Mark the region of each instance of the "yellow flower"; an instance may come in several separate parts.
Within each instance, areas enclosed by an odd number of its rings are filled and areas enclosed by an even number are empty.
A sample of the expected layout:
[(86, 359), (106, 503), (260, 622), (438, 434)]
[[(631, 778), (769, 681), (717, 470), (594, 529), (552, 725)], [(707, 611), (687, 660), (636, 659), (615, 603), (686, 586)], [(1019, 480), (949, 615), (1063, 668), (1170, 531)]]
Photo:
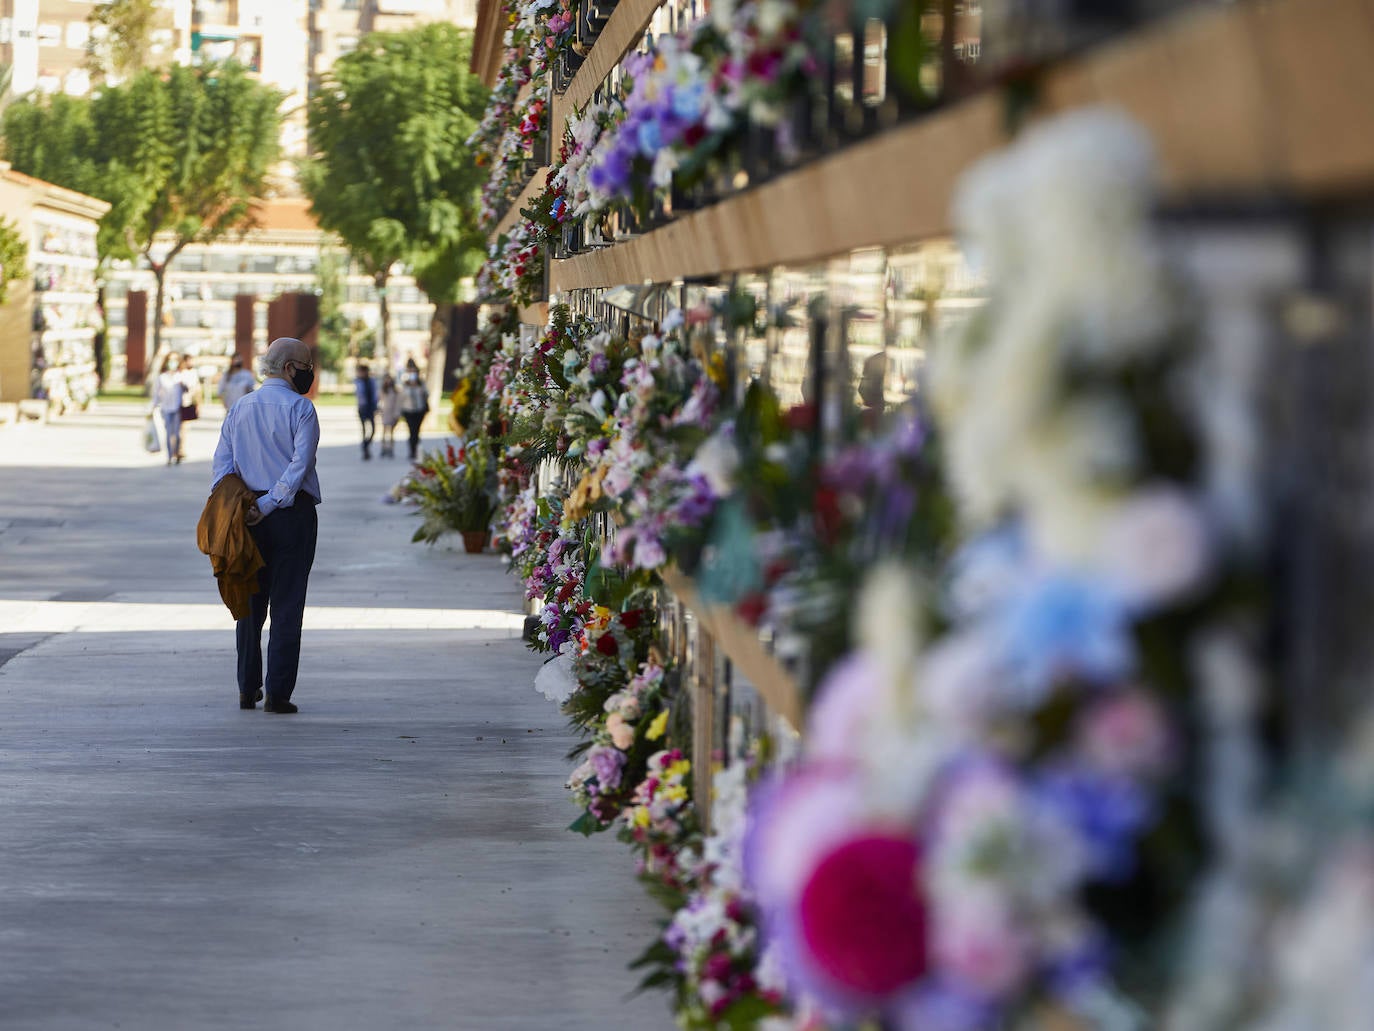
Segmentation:
[(726, 366), (725, 357), (722, 352), (718, 351), (710, 356), (707, 365), (707, 373), (709, 378), (717, 387), (724, 389), (726, 385)]
[(665, 734), (669, 716), (669, 710), (663, 709), (648, 727), (645, 735), (647, 740), (654, 741), (660, 739)]
[(604, 465), (593, 472), (585, 474), (565, 503), (564, 522), (570, 524), (582, 518), (588, 514), (592, 506), (603, 496), (602, 483), (608, 470)]
[(650, 825), (650, 814), (648, 808), (643, 806), (634, 808), (631, 821), (635, 827), (646, 828)]
[(691, 765), (690, 761), (683, 759), (674, 763), (666, 770), (664, 775), (665, 779), (685, 778), (690, 773)]
[(668, 801), (675, 802), (685, 802), (687, 799), (687, 793), (686, 788), (682, 785), (675, 785), (662, 791), (662, 797)]

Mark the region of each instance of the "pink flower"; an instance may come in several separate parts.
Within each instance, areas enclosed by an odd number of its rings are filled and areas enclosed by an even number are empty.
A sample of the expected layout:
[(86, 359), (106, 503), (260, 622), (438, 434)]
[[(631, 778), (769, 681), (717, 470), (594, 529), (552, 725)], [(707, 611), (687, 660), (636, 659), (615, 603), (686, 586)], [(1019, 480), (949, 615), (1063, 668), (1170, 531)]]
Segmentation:
[(1139, 690), (1129, 690), (1108, 697), (1096, 703), (1083, 715), (1079, 729), (1079, 745), (1089, 760), (1106, 771), (1134, 776), (1156, 776), (1166, 771), (1172, 760), (1172, 742), (1166, 717), (1157, 701)]
[(927, 971), (927, 908), (919, 887), (919, 850), (912, 840), (879, 833), (861, 836), (843, 842), (820, 860), (802, 891), (797, 912), (808, 957), (822, 975), (845, 992), (881, 1000), (919, 979)]
[(936, 919), (933, 946), (935, 966), (989, 995), (1004, 995), (1016, 989), (1024, 980), (1030, 971), (1031, 950), (1025, 935), (1000, 916), (988, 913), (964, 920)]
[(862, 728), (872, 717), (880, 701), (881, 670), (871, 656), (861, 651), (846, 657), (834, 666), (821, 685), (808, 717), (807, 748), (809, 754), (820, 760), (854, 760), (858, 758), (856, 751), (863, 746)]

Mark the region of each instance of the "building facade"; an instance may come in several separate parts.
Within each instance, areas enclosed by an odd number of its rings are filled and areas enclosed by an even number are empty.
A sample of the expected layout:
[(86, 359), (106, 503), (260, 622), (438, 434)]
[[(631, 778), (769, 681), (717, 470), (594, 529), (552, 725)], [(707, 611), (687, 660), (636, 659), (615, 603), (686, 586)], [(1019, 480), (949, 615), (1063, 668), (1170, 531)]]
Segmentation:
[[(348, 323), (371, 335), (376, 333), (379, 305), (372, 278), (349, 270), (346, 253), (337, 238), (321, 229), (309, 213), (307, 201), (299, 198), (282, 198), (262, 203), (256, 214), (258, 227), (211, 244), (189, 246), (174, 258), (166, 278), (162, 336), (164, 345), (177, 352), (200, 358), (206, 371), (227, 361), (235, 346), (235, 311), (239, 295), (255, 297), (254, 351), (264, 351), (267, 344), (267, 302), (282, 294), (321, 291), (321, 260), (334, 260), (342, 270), (342, 313)], [(390, 349), (393, 362), (400, 365), (410, 356), (423, 365), (428, 354), (433, 306), (408, 275), (395, 275), (389, 283)], [(105, 294), (110, 326), (111, 378), (123, 380), (128, 293), (132, 290), (146, 290), (151, 320), (155, 283), (151, 270), (127, 264), (106, 274)]]
[(11, 281), (6, 302), (0, 306), (0, 401), (7, 402), (42, 396), (63, 404), (69, 396), (82, 397), (95, 389), (95, 335), (100, 324), (97, 288), (96, 236), (98, 221), (110, 207), (105, 202), (13, 171), (8, 165), (0, 161), (0, 211), (28, 240), (29, 277)]

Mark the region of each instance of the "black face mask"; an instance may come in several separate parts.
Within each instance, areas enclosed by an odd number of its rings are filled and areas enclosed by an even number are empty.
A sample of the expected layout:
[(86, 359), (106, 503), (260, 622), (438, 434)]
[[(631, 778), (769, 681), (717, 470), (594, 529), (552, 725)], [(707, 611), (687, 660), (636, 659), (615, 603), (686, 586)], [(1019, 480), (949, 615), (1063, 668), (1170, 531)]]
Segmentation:
[(291, 384), (298, 394), (305, 395), (313, 384), (314, 376), (313, 369), (301, 369), (297, 368), (293, 373), (291, 377)]

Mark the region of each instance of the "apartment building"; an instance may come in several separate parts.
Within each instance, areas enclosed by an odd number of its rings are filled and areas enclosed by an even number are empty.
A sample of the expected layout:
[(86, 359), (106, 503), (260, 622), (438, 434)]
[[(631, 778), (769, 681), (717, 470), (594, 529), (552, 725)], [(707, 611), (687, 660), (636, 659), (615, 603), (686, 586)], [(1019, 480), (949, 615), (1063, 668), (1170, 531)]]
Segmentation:
[(417, 25), (444, 20), (470, 29), (476, 25), (477, 0), (309, 0), (309, 88), (312, 93), (338, 57), (356, 48), (360, 39), (372, 31), (399, 31)]

